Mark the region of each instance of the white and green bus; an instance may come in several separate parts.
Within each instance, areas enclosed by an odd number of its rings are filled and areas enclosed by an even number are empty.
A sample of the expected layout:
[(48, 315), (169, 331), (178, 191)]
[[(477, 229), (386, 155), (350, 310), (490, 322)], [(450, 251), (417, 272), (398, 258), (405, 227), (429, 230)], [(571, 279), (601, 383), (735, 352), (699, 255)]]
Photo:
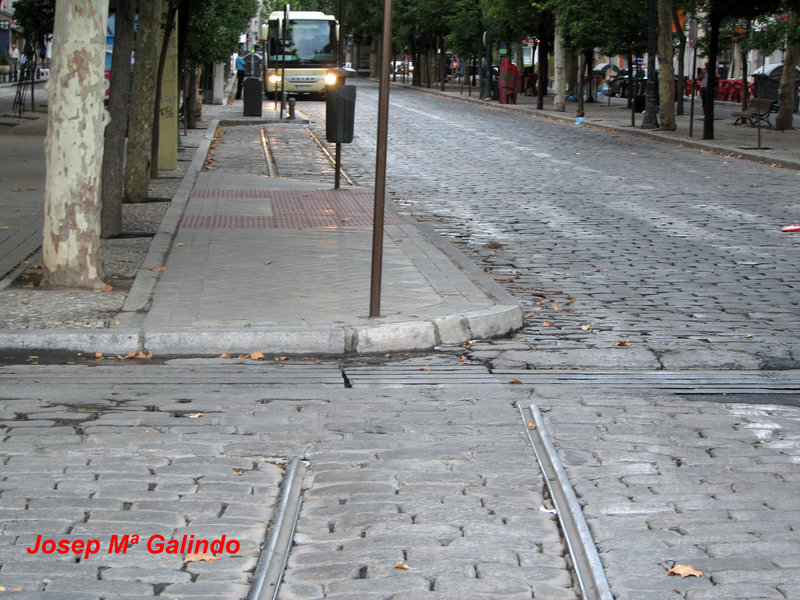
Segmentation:
[[(263, 31), (264, 35), (266, 62), (267, 94), (283, 91), (294, 95), (307, 94), (319, 97), (324, 96), (326, 84), (335, 82), (335, 75), (330, 72), (337, 64), (338, 23), (334, 17), (317, 11), (276, 11), (271, 13)], [(284, 20), (288, 13), (288, 21), (284, 30)]]

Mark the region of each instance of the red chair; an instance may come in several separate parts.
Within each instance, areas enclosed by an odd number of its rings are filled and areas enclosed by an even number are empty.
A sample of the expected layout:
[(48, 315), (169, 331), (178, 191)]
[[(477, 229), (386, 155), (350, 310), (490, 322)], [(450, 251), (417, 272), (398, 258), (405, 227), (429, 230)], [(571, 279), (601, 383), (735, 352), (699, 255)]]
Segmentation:
[(727, 101), (729, 96), (732, 82), (729, 80), (719, 80), (715, 96), (715, 99), (721, 101)]
[(743, 92), (743, 85), (741, 80), (734, 80), (732, 83), (728, 98), (729, 101), (734, 102), (742, 102)]

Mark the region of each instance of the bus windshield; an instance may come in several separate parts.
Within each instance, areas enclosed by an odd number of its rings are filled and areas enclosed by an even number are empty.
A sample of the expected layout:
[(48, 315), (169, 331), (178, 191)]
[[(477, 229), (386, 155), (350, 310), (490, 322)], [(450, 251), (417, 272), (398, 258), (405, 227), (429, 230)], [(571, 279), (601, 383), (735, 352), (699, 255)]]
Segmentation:
[(286, 34), (286, 47), (285, 56), (281, 56), (278, 21), (274, 20), (269, 21), (268, 59), (271, 64), (283, 60), (292, 67), (327, 65), (335, 63), (337, 55), (336, 32), (336, 22), (332, 20), (312, 19), (290, 19)]

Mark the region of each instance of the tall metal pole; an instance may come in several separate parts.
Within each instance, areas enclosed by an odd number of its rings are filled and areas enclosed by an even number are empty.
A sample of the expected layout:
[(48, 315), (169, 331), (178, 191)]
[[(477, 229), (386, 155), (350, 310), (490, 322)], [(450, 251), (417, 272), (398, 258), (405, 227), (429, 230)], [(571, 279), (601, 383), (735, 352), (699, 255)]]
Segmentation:
[(641, 124), (641, 128), (654, 129), (659, 127), (657, 115), (656, 97), (657, 93), (656, 70), (655, 66), (656, 62), (658, 26), (658, 9), (657, 0), (649, 0), (648, 17), (648, 74), (645, 113)]
[(384, 226), (384, 211), (388, 122), (390, 75), (390, 67), (392, 43), (392, 0), (384, 0), (379, 92), (376, 162), (376, 179), (374, 205), (370, 302), (370, 317), (380, 317), (380, 306)]
[[(344, 22), (345, 0), (339, 0), (339, 21), (337, 45), (337, 67), (341, 70), (344, 66), (345, 51), (344, 40), (344, 29), (343, 31)], [(340, 190), (341, 156), (341, 142), (335, 142), (335, 173), (334, 190)]]

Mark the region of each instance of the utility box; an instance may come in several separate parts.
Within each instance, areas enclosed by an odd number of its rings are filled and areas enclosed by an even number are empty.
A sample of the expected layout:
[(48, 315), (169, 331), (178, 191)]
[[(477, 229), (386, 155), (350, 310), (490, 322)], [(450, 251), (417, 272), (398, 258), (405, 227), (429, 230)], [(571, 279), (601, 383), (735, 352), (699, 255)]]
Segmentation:
[(353, 141), (356, 87), (349, 85), (331, 85), (326, 90), (326, 141), (333, 143), (349, 143)]
[(253, 77), (245, 79), (243, 86), (243, 105), (244, 107), (243, 116), (261, 117), (263, 104), (262, 99), (262, 84), (260, 79)]

